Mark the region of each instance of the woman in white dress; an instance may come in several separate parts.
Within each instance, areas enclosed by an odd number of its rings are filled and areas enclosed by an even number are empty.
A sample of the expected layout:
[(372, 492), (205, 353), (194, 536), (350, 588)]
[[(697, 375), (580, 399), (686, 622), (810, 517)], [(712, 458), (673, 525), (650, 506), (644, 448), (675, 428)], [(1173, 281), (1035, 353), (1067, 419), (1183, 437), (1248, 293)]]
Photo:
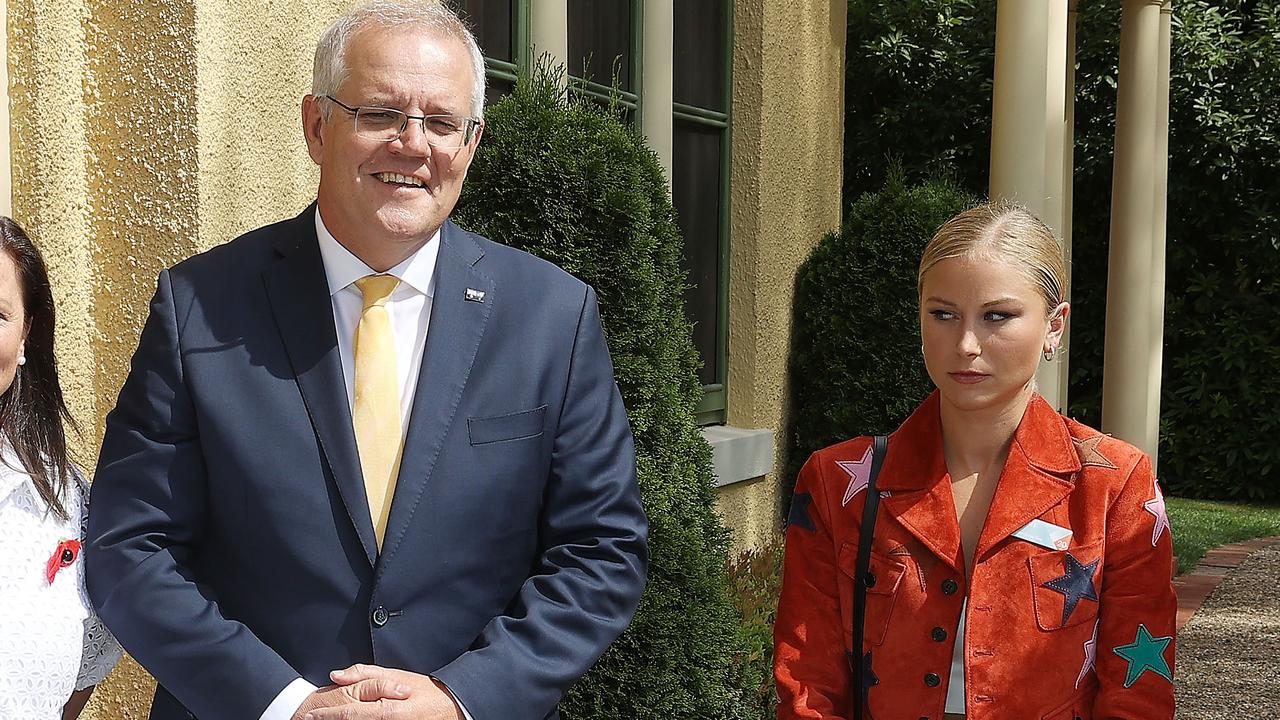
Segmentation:
[(86, 595), (80, 549), (88, 495), (85, 483), (68, 459), (62, 421), (73, 425), (61, 393), (54, 354), (54, 303), (43, 259), (20, 227), (8, 217), (0, 217), (0, 718), (7, 720), (77, 719), (95, 685), (111, 670), (121, 653), (118, 645), (95, 616)]

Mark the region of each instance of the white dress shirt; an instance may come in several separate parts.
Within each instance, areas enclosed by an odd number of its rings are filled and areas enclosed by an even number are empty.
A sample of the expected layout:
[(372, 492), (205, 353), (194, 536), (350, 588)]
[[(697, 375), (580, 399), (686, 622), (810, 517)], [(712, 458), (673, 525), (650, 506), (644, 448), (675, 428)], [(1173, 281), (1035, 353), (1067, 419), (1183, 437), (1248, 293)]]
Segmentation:
[[(440, 244), (440, 231), (411, 256), (385, 273), (398, 277), (401, 281), (386, 303), (395, 342), (400, 396), (402, 441), (408, 426), (428, 329), (435, 286), (435, 270)], [(355, 281), (368, 275), (377, 273), (340, 243), (327, 229), (317, 208), (315, 227), (331, 300), (347, 398), (350, 406), (354, 401), (354, 337), (363, 308), (363, 296)], [(283, 689), (262, 715), (260, 720), (290, 720), (309, 694), (318, 688), (302, 678), (298, 678)], [(458, 704), (466, 720), (472, 720), (465, 708)]]
[(60, 501), (70, 517), (64, 521), (51, 513), (12, 447), (0, 438), (0, 670), (0, 719), (61, 720), (63, 707), (73, 692), (95, 685), (107, 675), (122, 654), (119, 646), (94, 613), (85, 591), (82, 553), (74, 555), (70, 564), (58, 566), (50, 583), (47, 573), (50, 562), (65, 541), (82, 540), (83, 521), (87, 506), (87, 487), (78, 475), (67, 487)]

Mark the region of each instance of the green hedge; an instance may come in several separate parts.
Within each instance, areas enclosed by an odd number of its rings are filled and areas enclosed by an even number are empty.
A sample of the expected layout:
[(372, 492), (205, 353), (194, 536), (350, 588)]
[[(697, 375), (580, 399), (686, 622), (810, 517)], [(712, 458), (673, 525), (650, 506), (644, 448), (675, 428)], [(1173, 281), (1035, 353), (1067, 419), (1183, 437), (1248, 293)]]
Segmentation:
[[(1160, 454), (1160, 475), (1173, 493), (1199, 497), (1280, 501), (1280, 444), (1273, 442), (1280, 425), (1280, 315), (1274, 309), (1280, 300), (1280, 181), (1280, 0), (1190, 0), (1173, 4), (1166, 306)], [(986, 194), (989, 156), (991, 86), (996, 4), (979, 0), (906, 0), (902, 3), (850, 0), (848, 27), (845, 180), (846, 203), (880, 181), (897, 157), (910, 181), (947, 169), (970, 193)], [(1077, 58), (1070, 414), (1094, 426), (1100, 425), (1108, 243), (1120, 7), (1114, 3), (1080, 3), (1077, 30)]]
[(908, 187), (900, 174), (892, 172), (881, 191), (864, 194), (851, 208), (840, 232), (826, 235), (798, 271), (790, 369), (793, 415), (788, 477), (792, 478), (812, 451), (854, 436), (890, 432), (898, 426), (932, 389), (921, 356), (916, 278), (920, 255), (929, 238), (949, 217), (976, 204), (977, 200), (948, 180), (934, 180)]
[(486, 130), (455, 217), (466, 228), (546, 258), (595, 287), (617, 377), (637, 442), (639, 482), (651, 525), (649, 583), (633, 625), (570, 693), (560, 708), (566, 720), (586, 718), (615, 719), (738, 718), (743, 702), (737, 663), (742, 659), (737, 616), (727, 593), (726, 532), (715, 515), (710, 449), (692, 419), (702, 392), (695, 373), (699, 362), (681, 300), (687, 277), (680, 264), (681, 241), (660, 163), (634, 132), (598, 104), (567, 100), (551, 74), (541, 69), (535, 77), (521, 79), (513, 93), (488, 109)]

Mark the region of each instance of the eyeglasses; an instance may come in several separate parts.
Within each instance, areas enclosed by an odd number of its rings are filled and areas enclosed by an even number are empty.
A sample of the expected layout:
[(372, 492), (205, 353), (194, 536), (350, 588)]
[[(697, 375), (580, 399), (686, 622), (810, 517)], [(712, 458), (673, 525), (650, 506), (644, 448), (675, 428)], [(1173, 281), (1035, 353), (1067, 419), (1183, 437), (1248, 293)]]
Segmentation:
[(420, 121), (423, 132), (429, 144), (440, 149), (456, 149), (470, 144), (483, 121), (477, 118), (448, 114), (434, 114), (422, 116), (413, 116), (396, 109), (377, 107), (350, 107), (330, 96), (323, 95), (318, 98), (330, 101), (353, 116), (356, 135), (381, 142), (393, 142), (407, 129), (409, 120)]

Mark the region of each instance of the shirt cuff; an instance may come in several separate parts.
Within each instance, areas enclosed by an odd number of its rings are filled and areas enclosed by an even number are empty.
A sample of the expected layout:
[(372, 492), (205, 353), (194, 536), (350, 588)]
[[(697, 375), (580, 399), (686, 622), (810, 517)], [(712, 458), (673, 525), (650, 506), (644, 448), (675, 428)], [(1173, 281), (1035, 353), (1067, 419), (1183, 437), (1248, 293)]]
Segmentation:
[(319, 688), (302, 678), (297, 678), (284, 688), (264, 711), (259, 720), (291, 720), (307, 697)]
[(453, 693), (444, 682), (433, 676), (431, 676), (445, 691), (453, 701), (463, 716), (465, 720), (474, 720), (463, 704)]

